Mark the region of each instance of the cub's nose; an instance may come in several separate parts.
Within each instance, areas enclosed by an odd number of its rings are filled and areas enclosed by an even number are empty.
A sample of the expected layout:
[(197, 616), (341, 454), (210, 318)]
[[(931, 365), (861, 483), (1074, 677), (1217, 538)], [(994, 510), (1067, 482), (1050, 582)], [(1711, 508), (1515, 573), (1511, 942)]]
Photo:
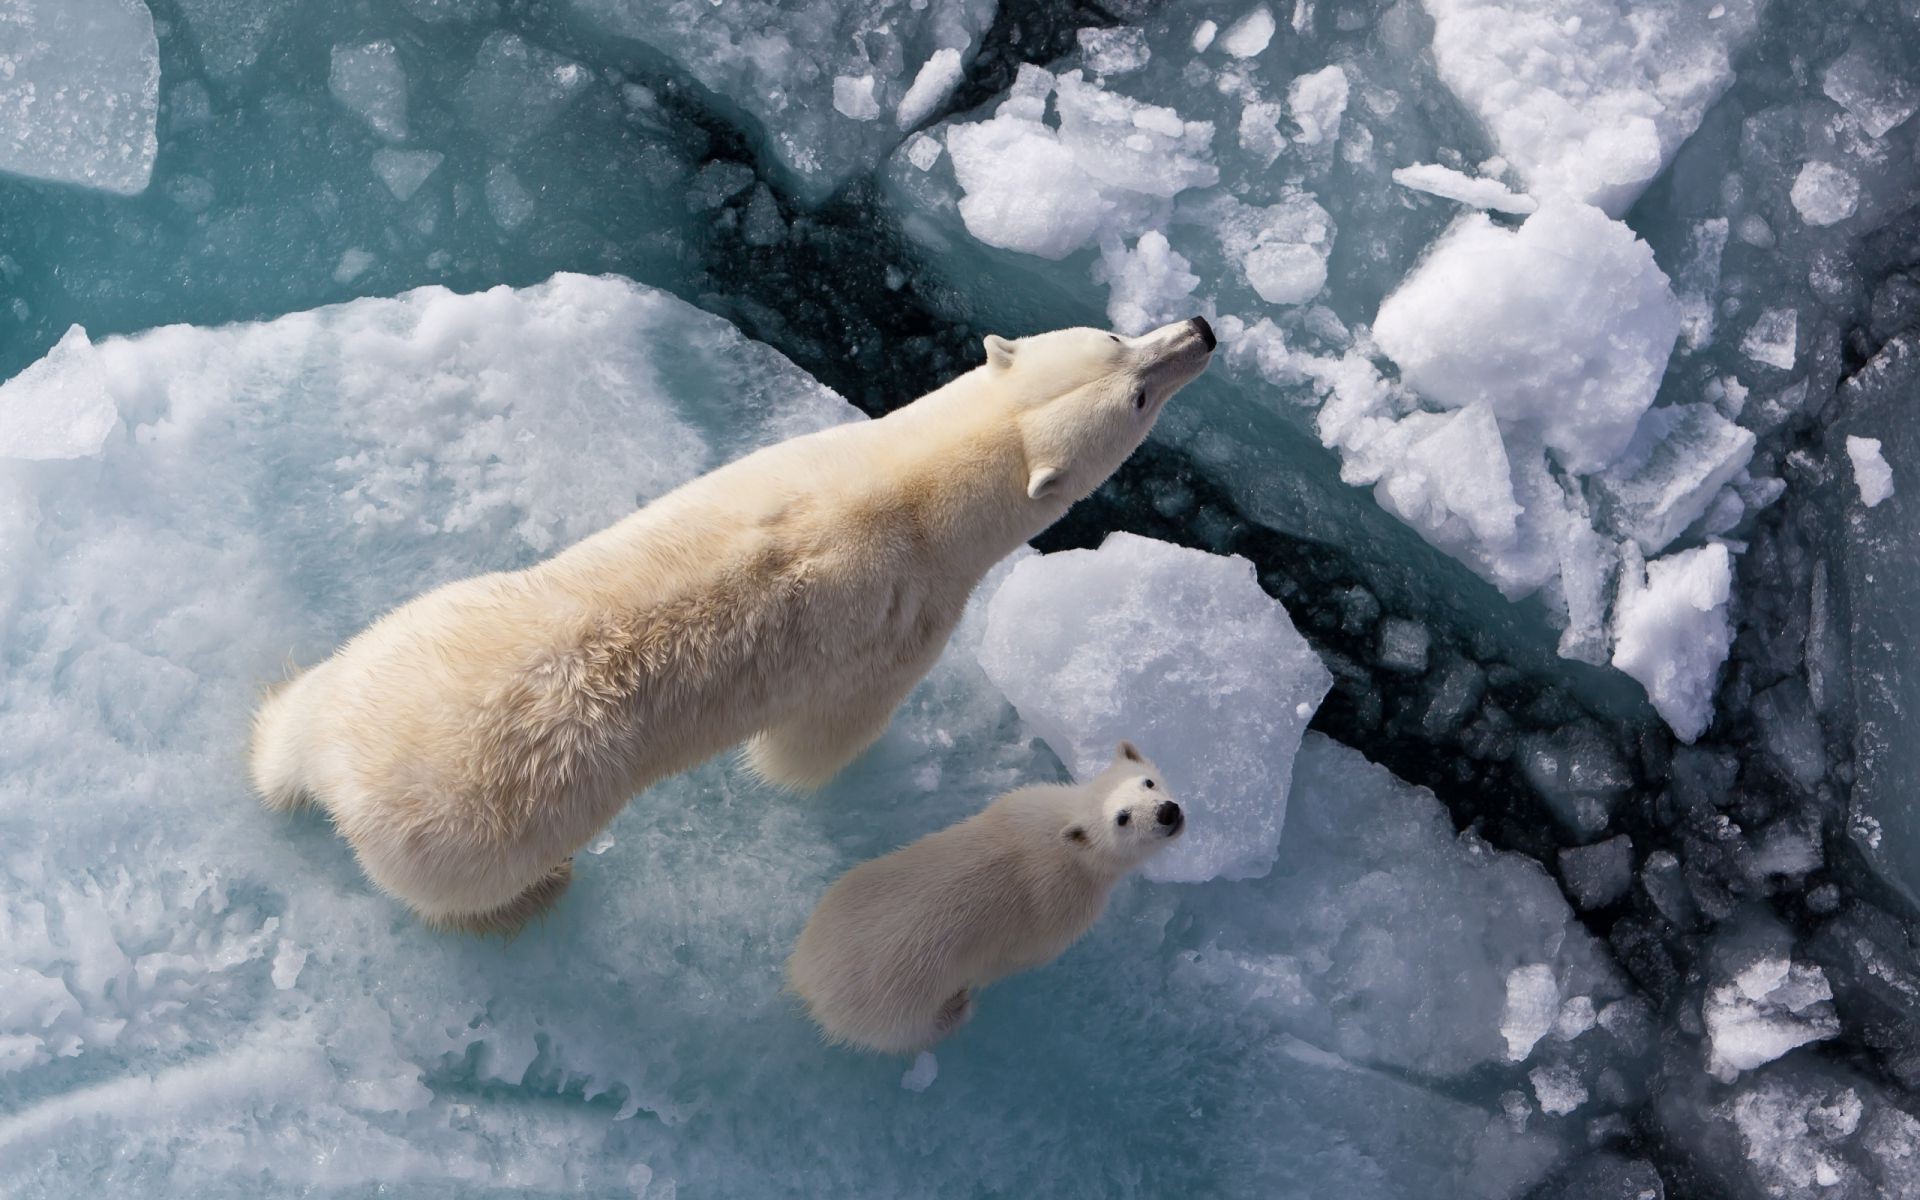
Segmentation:
[(1189, 325), (1201, 338), (1207, 350), (1211, 352), (1217, 345), (1217, 339), (1208, 322), (1202, 317), (1197, 316), (1189, 321)]
[(1178, 804), (1170, 801), (1166, 801), (1159, 804), (1155, 811), (1155, 818), (1157, 823), (1162, 826), (1173, 826), (1179, 824), (1183, 819), (1181, 810)]

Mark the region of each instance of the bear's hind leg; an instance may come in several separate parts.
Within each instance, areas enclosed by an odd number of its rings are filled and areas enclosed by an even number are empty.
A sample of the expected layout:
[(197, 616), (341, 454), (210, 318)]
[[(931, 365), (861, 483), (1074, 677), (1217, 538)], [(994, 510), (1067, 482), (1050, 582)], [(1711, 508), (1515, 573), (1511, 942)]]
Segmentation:
[(517, 896), (498, 908), (478, 913), (449, 914), (428, 920), (437, 928), (485, 935), (494, 934), (511, 937), (518, 933), (528, 922), (549, 910), (566, 891), (571, 881), (573, 860), (568, 858)]
[(748, 769), (761, 779), (779, 786), (806, 791), (817, 790), (883, 734), (893, 714), (922, 673), (917, 669), (903, 672), (904, 678), (895, 684), (877, 686), (857, 698), (824, 701), (753, 736), (746, 744), (743, 760)]

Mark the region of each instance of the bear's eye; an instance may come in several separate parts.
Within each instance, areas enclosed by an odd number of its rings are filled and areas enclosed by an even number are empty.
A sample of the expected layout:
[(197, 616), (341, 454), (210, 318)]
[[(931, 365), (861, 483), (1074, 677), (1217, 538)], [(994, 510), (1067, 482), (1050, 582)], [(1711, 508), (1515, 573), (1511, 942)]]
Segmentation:
[(1143, 388), (1135, 393), (1133, 397), (1133, 407), (1137, 410), (1143, 410), (1147, 403), (1147, 391)]
[(1116, 818), (1116, 824), (1120, 826), (1125, 826), (1129, 824), (1130, 820), (1130, 812), (1126, 811), (1121, 811)]
[(1117, 344), (1121, 344), (1121, 339), (1116, 335), (1109, 333), (1110, 340)]
[(1143, 781), (1143, 786), (1148, 789), (1154, 789), (1156, 786), (1154, 779), (1148, 778)]

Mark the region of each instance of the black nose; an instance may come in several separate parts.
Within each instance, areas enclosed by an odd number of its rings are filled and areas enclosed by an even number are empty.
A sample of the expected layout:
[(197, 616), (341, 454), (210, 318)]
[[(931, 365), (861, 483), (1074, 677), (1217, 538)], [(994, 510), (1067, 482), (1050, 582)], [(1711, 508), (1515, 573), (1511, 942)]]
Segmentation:
[(1207, 350), (1211, 351), (1217, 346), (1217, 339), (1208, 322), (1202, 317), (1197, 316), (1189, 321), (1189, 325), (1202, 339)]
[(1155, 819), (1160, 826), (1171, 826), (1180, 822), (1183, 817), (1179, 805), (1170, 801), (1159, 803), (1155, 811)]

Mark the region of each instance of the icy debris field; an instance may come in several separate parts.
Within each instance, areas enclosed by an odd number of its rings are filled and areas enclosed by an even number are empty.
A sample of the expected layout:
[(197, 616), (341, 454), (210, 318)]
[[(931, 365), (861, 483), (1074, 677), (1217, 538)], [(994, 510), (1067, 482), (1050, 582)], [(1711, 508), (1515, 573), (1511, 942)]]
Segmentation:
[[(1518, 1200), (1920, 1197), (1920, 735), (1920, 14), (1905, 0), (750, 0), (0, 0), (0, 1196), (1223, 1196)], [(1092, 323), (1130, 332), (1199, 313), (1221, 336), (1216, 360), (1117, 477), (987, 579), (947, 653), (874, 748), (817, 796), (773, 793), (724, 758), (646, 792), (584, 853), (558, 910), (511, 942), (434, 934), (371, 890), (322, 817), (271, 817), (246, 792), (243, 739), (258, 690), (438, 582), (534, 562), (706, 469), (775, 439), (883, 413), (981, 361), (980, 337)], [(1120, 736), (1139, 740), (1189, 808), (1189, 831), (1058, 964), (997, 986), (973, 1022), (919, 1061), (828, 1050), (781, 987), (780, 966), (813, 901), (839, 872), (975, 810), (1000, 791), (1097, 767)]]

